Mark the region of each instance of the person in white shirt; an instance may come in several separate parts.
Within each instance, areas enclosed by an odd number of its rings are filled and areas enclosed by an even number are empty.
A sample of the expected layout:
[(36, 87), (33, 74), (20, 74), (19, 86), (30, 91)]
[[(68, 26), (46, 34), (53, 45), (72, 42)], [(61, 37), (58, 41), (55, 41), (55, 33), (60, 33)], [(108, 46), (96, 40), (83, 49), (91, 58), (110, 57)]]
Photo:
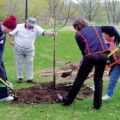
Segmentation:
[[(41, 35), (46, 36), (55, 36), (56, 34), (55, 32), (47, 31), (42, 28), (36, 24), (36, 19), (32, 17), (30, 17), (25, 21), (26, 22), (22, 24), (18, 24), (15, 30), (9, 33), (9, 43), (14, 46), (14, 52), (16, 60), (17, 72), (18, 83), (22, 83), (23, 81), (23, 71), (22, 66), (23, 68), (23, 62), (25, 62), (26, 69), (27, 81), (29, 83), (35, 83), (34, 79), (33, 78), (33, 63), (35, 52), (35, 48), (34, 44), (35, 40), (38, 35), (41, 36)], [(15, 39), (13, 42), (13, 37), (15, 34)]]

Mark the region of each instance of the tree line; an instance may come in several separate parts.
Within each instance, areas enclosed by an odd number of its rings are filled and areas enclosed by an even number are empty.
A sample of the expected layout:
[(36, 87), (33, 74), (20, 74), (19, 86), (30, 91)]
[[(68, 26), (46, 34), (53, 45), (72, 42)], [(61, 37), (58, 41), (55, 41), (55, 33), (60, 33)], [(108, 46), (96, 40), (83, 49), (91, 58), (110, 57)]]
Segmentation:
[[(50, 19), (51, 18), (56, 16), (58, 22), (61, 22), (67, 20), (66, 22), (71, 21), (77, 17), (82, 16), (88, 20), (90, 22), (98, 21), (99, 22), (103, 22), (107, 24), (119, 24), (120, 22), (120, 1), (118, 0), (77, 0), (77, 3), (75, 3), (71, 0), (32, 0), (28, 0), (28, 16), (32, 16), (37, 18), (39, 20), (38, 22), (44, 23), (46, 24)], [(16, 15), (19, 22), (23, 22), (25, 19), (25, 0), (0, 0), (0, 9), (1, 7), (0, 14), (0, 21), (1, 21), (6, 17), (11, 14), (12, 14)]]

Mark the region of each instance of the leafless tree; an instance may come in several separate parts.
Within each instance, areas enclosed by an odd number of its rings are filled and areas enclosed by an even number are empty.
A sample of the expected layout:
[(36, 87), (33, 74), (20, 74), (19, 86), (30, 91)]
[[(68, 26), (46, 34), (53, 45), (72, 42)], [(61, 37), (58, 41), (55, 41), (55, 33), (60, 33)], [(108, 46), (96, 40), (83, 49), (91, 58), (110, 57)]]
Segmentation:
[(112, 22), (114, 24), (118, 24), (120, 21), (120, 9), (119, 5), (120, 7), (120, 2), (117, 0), (105, 0), (105, 5), (107, 13), (107, 15), (109, 23)]
[(25, 12), (25, 0), (6, 0), (6, 6), (8, 14), (10, 15), (13, 14), (11, 15), (16, 15), (19, 22), (23, 21), (24, 19), (25, 14), (24, 16)]
[(8, 14), (16, 14), (16, 12), (17, 2), (14, 1), (13, 3), (13, 0), (7, 0), (6, 6), (8, 10)]
[(5, 16), (5, 13), (1, 10), (4, 10), (5, 6), (5, 4), (4, 3), (0, 3), (0, 9), (1, 7), (0, 14), (0, 23), (2, 21)]
[[(68, 20), (70, 17), (71, 16), (75, 13), (78, 7), (78, 5), (73, 11), (71, 8), (72, 2), (71, 0), (67, 1), (69, 0), (62, 0), (64, 1), (58, 0), (48, 0), (49, 12), (49, 20), (52, 25), (54, 31), (56, 31), (56, 32), (65, 26), (68, 21)], [(55, 71), (56, 63), (56, 37), (54, 37), (53, 44), (53, 86), (55, 89), (56, 85), (56, 77), (55, 73), (56, 69)], [(61, 24), (58, 23), (61, 21)]]
[(101, 0), (77, 0), (79, 1), (79, 5), (82, 7), (84, 12), (83, 13), (86, 19), (90, 22), (94, 19), (97, 14), (97, 11), (99, 7), (100, 3)]

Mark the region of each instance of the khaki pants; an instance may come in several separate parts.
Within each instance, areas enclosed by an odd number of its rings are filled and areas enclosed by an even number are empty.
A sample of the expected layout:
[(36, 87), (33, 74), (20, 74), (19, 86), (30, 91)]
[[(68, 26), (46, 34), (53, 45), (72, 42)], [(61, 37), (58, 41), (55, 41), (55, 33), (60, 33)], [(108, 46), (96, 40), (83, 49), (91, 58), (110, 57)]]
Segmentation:
[(17, 78), (23, 78), (23, 64), (25, 64), (26, 70), (26, 74), (27, 80), (29, 80), (33, 79), (33, 63), (35, 52), (35, 51), (36, 50), (32, 49), (23, 48), (15, 43), (14, 48), (14, 52), (16, 61), (17, 73)]

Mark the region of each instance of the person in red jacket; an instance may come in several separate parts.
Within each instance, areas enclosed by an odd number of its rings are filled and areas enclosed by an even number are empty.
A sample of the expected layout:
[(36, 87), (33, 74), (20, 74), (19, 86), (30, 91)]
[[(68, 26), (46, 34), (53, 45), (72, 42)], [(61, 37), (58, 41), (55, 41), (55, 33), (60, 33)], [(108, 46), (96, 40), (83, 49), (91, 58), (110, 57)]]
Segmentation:
[(119, 44), (120, 38), (119, 34), (117, 31), (114, 27), (110, 26), (88, 26), (88, 23), (82, 18), (78, 18), (74, 21), (73, 26), (76, 31), (75, 39), (81, 51), (83, 56), (83, 60), (81, 64), (76, 77), (74, 81), (73, 85), (71, 89), (68, 93), (67, 96), (63, 97), (62, 95), (58, 94), (58, 99), (66, 106), (72, 104), (75, 98), (78, 93), (84, 82), (87, 78), (93, 67), (95, 67), (94, 78), (94, 83), (95, 87), (94, 96), (93, 108), (96, 109), (100, 109), (102, 104), (102, 93), (103, 79), (102, 81), (104, 71), (107, 61), (107, 56), (109, 52), (109, 49), (104, 39), (102, 34), (105, 33), (110, 35), (111, 36), (115, 36), (115, 42), (116, 40)]
[[(111, 67), (109, 75), (109, 80), (107, 89), (106, 96), (105, 94), (102, 98), (102, 100), (107, 100), (111, 99), (114, 94), (115, 89), (117, 85), (118, 79), (119, 81), (120, 73), (120, 51), (116, 51), (115, 54), (112, 54), (114, 55), (110, 57), (113, 59), (110, 59), (112, 65), (113, 63), (114, 65)], [(105, 35), (105, 39), (107, 40), (111, 51), (114, 49), (115, 49), (116, 45), (116, 43), (114, 43), (114, 37), (110, 37), (109, 35)], [(115, 62), (116, 64), (114, 64)]]
[[(6, 38), (6, 34), (7, 34), (13, 30), (13, 28), (14, 30), (17, 24), (16, 21), (16, 17), (14, 16), (10, 16), (1, 23), (0, 24), (0, 79), (4, 80), (5, 82), (7, 81), (7, 77), (3, 61), (3, 56), (5, 44)], [(0, 82), (0, 101), (10, 101), (14, 99), (14, 98), (13, 96), (9, 96), (8, 93), (7, 86), (4, 85), (4, 83)]]

